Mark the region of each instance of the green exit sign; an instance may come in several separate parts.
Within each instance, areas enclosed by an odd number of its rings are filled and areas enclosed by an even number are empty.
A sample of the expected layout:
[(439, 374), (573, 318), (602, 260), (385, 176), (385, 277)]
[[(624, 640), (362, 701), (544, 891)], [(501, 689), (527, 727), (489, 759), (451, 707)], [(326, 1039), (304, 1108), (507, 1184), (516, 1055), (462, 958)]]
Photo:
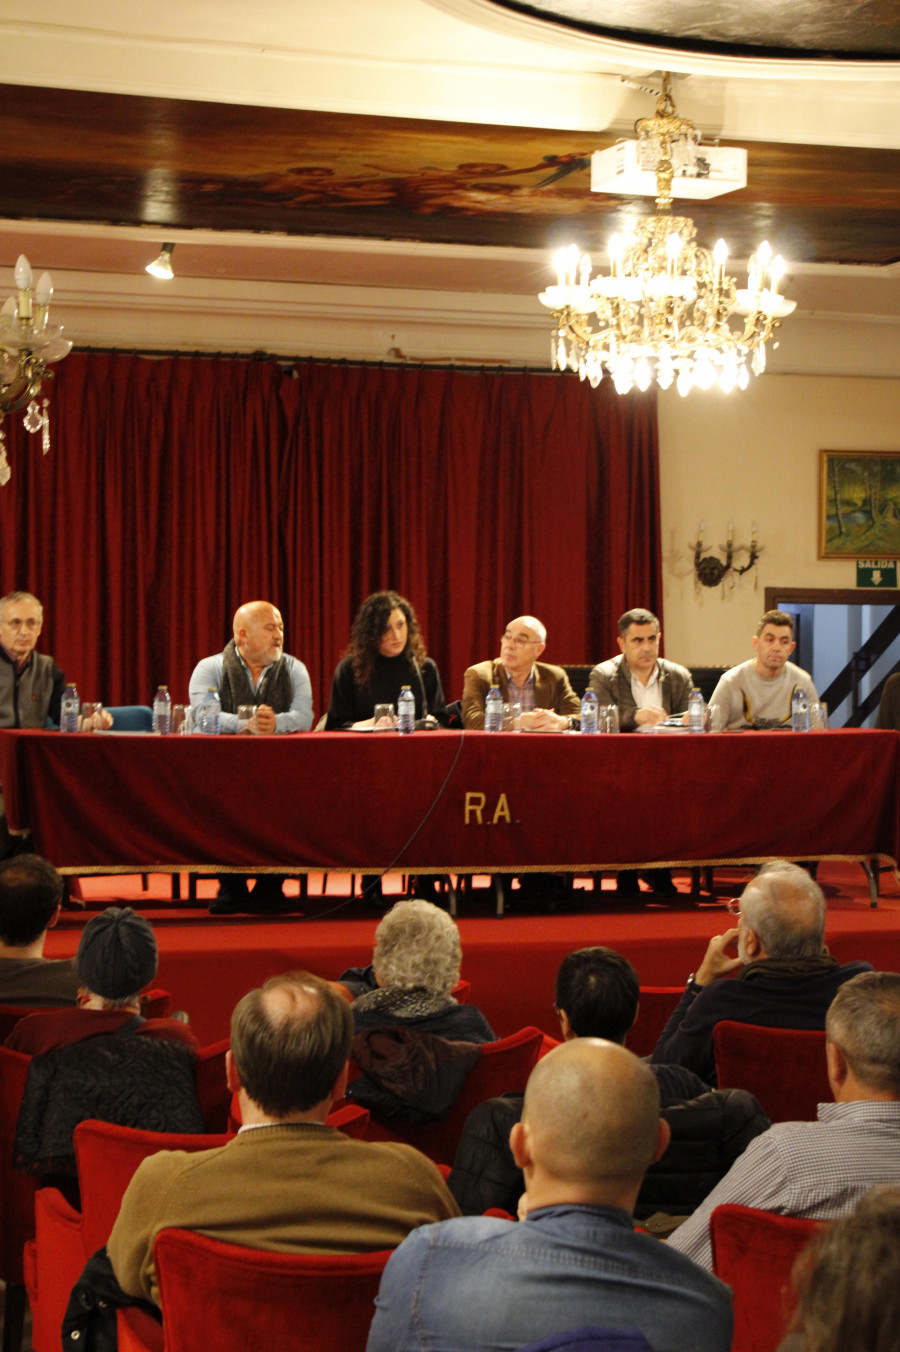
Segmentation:
[(897, 563), (896, 559), (888, 560), (869, 559), (857, 561), (857, 575), (856, 586), (862, 588), (880, 588), (897, 589)]

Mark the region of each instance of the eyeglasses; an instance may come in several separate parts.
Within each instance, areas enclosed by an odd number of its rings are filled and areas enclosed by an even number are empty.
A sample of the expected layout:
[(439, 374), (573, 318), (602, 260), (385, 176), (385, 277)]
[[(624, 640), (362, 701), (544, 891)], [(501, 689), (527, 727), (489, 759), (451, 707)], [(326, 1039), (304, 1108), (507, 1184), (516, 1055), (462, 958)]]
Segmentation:
[(508, 631), (501, 636), (501, 641), (519, 647), (526, 646), (539, 643), (541, 640), (534, 638), (530, 638), (518, 635), (514, 635)]
[(741, 903), (739, 898), (732, 898), (727, 903), (727, 909), (730, 914), (739, 917), (741, 914)]
[(17, 618), (9, 620), (2, 620), (1, 622), (15, 632), (19, 632), (23, 628), (29, 631), (39, 630), (41, 626), (41, 620), (33, 619), (23, 620)]

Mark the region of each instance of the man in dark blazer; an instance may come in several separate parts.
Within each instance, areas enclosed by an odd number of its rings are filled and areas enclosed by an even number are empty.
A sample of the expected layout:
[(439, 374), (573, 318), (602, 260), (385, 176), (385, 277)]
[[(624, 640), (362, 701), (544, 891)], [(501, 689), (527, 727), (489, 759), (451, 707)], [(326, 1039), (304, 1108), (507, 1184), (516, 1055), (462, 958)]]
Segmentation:
[(543, 731), (562, 731), (578, 725), (580, 703), (563, 668), (542, 663), (537, 660), (546, 647), (546, 627), (534, 616), (521, 616), (509, 622), (501, 639), (499, 658), (482, 662), (468, 668), (465, 673), (462, 706), (464, 726), (468, 729), (483, 729), (486, 696), (493, 685), (500, 687), (504, 703), (518, 703), (522, 706), (521, 725), (524, 729)]
[[(663, 723), (669, 716), (686, 714), (693, 681), (691, 672), (684, 667), (659, 657), (660, 627), (657, 617), (646, 609), (636, 608), (623, 613), (618, 622), (618, 644), (621, 655), (594, 666), (588, 683), (597, 695), (599, 705), (615, 705), (618, 711), (620, 731), (633, 732), (645, 725), (651, 728)], [(677, 890), (667, 869), (654, 869), (642, 875), (657, 894), (674, 895)], [(617, 879), (617, 891), (623, 895), (636, 895), (639, 891), (637, 870), (620, 870)]]

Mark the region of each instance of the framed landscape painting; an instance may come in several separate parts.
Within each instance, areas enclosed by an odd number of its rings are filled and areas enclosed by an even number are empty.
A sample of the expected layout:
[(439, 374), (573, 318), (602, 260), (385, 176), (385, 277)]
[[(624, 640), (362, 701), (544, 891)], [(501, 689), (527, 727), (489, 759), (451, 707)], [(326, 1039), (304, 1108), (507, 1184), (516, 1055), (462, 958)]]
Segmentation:
[(863, 452), (822, 450), (820, 470), (819, 557), (859, 559), (880, 558), (900, 558), (900, 452)]

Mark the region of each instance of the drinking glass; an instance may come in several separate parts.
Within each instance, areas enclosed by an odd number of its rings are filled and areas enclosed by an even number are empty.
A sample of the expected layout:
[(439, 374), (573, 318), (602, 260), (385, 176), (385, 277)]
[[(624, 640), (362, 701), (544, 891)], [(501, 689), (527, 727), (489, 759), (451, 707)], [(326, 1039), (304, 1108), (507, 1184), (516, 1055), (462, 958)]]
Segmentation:
[(395, 726), (394, 717), (394, 707), (392, 703), (382, 703), (374, 705), (373, 720), (373, 728), (381, 730), (394, 730)]
[(598, 708), (598, 733), (619, 733), (619, 719), (617, 705), (600, 705)]
[(710, 732), (724, 732), (727, 721), (727, 711), (725, 707), (721, 705), (707, 705), (707, 712), (708, 728)]
[(826, 702), (821, 701), (811, 703), (809, 708), (810, 726), (810, 730), (827, 730), (829, 726), (828, 719), (828, 707)]
[(102, 725), (102, 717), (103, 707), (101, 702), (83, 702), (81, 706), (79, 730), (86, 733), (92, 733), (100, 729)]
[(509, 702), (503, 704), (503, 725), (502, 730), (506, 732), (520, 732), (521, 703), (517, 702)]
[(256, 712), (256, 705), (240, 705), (237, 710), (237, 735), (254, 733), (255, 729), (253, 722)]
[(181, 734), (186, 715), (186, 710), (184, 704), (175, 704), (172, 706), (171, 727), (171, 734)]

